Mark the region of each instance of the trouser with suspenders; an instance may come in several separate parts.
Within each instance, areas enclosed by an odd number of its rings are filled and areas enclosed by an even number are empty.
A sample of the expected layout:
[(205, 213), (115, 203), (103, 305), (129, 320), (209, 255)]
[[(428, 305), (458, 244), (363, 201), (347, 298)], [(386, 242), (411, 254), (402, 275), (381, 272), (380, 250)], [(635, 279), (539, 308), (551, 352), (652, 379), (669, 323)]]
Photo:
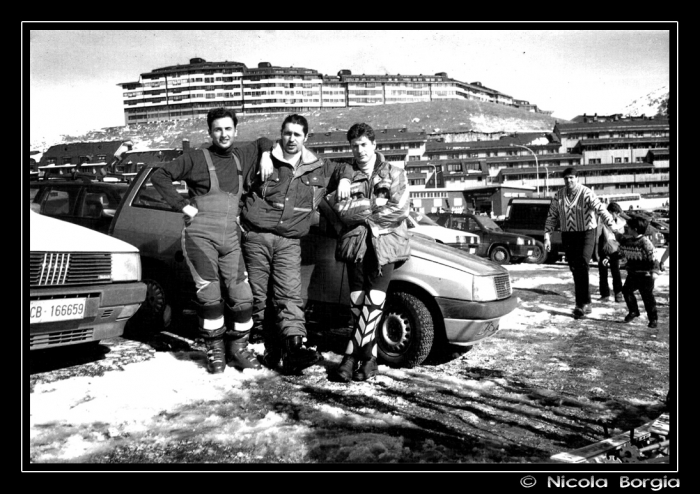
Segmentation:
[(197, 297), (200, 335), (205, 338), (221, 338), (229, 327), (229, 332), (245, 332), (246, 336), (252, 326), (252, 314), (253, 298), (241, 252), (241, 232), (238, 222), (239, 202), (243, 187), (241, 167), (238, 158), (233, 155), (238, 171), (239, 186), (237, 193), (228, 193), (220, 189), (217, 175), (208, 150), (203, 149), (210, 176), (210, 189), (207, 194), (195, 197), (193, 202), (198, 212), (189, 224), (184, 227), (182, 234), (182, 246), (184, 255), (197, 288)]

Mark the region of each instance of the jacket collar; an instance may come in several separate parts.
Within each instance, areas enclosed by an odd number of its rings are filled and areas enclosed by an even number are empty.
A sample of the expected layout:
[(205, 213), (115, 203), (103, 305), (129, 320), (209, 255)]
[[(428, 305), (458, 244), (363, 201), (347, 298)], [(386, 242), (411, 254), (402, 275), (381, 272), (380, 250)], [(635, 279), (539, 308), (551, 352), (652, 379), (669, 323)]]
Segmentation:
[[(319, 159), (312, 151), (308, 149), (304, 146), (301, 153), (301, 161), (297, 164), (296, 168), (299, 168), (304, 165), (309, 165), (319, 161)], [(272, 150), (271, 155), (280, 161), (284, 163), (289, 163), (284, 159), (284, 155), (280, 143), (276, 142)]]
[(379, 169), (387, 165), (387, 163), (383, 154), (379, 152), (375, 152), (376, 157), (373, 170), (371, 176), (366, 175), (361, 169), (360, 167), (354, 159), (352, 163), (354, 172), (353, 176), (363, 176), (368, 178), (368, 180), (372, 176), (376, 175)]

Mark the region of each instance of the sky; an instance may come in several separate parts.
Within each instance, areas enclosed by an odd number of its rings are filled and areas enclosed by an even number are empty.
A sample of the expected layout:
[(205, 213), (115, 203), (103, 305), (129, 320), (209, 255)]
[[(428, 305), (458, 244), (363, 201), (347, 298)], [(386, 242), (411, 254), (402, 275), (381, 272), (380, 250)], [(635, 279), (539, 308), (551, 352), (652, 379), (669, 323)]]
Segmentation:
[[(476, 404), (479, 395), (490, 396), (489, 388), (500, 382), (498, 372), (487, 379), (474, 379), (462, 372), (452, 375), (440, 374), (440, 366), (420, 366), (412, 369), (396, 368), (380, 365), (378, 375), (373, 382), (348, 384), (328, 382), (325, 367), (315, 366), (305, 370), (305, 384), (289, 383), (270, 369), (235, 371), (230, 369), (219, 375), (207, 374), (200, 350), (155, 352), (151, 359), (123, 365), (121, 372), (109, 359), (111, 352), (96, 364), (112, 370), (101, 375), (84, 372), (68, 379), (36, 384), (29, 398), (29, 449), (35, 463), (90, 463), (119, 449), (135, 451), (144, 446), (144, 454), (160, 445), (177, 445), (186, 442), (204, 445), (211, 443), (236, 451), (243, 461), (255, 463), (272, 456), (284, 463), (303, 463), (314, 457), (319, 463), (338, 461), (373, 462), (376, 450), (400, 456), (401, 443), (395, 431), (422, 427), (420, 421), (401, 411), (400, 396), (386, 391), (407, 386), (467, 397)], [(523, 303), (501, 320), (501, 332), (513, 332), (513, 338), (545, 335), (549, 338), (564, 338), (570, 321), (569, 310), (573, 284), (571, 277), (556, 274), (568, 270), (564, 264), (549, 266), (522, 264), (505, 266), (512, 275), (514, 289), (536, 289), (544, 285), (560, 285), (567, 298), (557, 307), (549, 306), (553, 302)], [(274, 388), (278, 403), (287, 400), (285, 392), (301, 386), (322, 388), (329, 393), (342, 392), (349, 400), (360, 396), (366, 398), (366, 406), (360, 409), (338, 406), (324, 400), (295, 402), (297, 418), (291, 417), (288, 409), (261, 402), (259, 390)], [(597, 304), (592, 304), (591, 320), (621, 320), (627, 311), (623, 304)], [(655, 291), (658, 301), (669, 294), (669, 271), (664, 271), (656, 281)], [(482, 415), (466, 414), (464, 418), (478, 431), (480, 427), (493, 428), (485, 423), (492, 416), (485, 411)], [(435, 462), (434, 449), (413, 449), (414, 462)], [(332, 367), (340, 362), (342, 356), (332, 352), (323, 352), (326, 364)], [(473, 367), (483, 347), (478, 344), (466, 357)], [(503, 403), (491, 400), (491, 406), (513, 409), (515, 401)], [(591, 284), (598, 286), (598, 269), (591, 269)], [(263, 354), (264, 344), (249, 345), (256, 354)], [(643, 312), (637, 330), (646, 330), (646, 316)], [(562, 361), (558, 371), (565, 372), (571, 369)], [(516, 276), (526, 272), (538, 274), (531, 277)], [(267, 413), (250, 413), (268, 407)], [(316, 437), (322, 437), (322, 447), (318, 447)], [(655, 256), (659, 257), (664, 249), (656, 249)], [(347, 460), (334, 456), (342, 453)], [(456, 461), (452, 456), (444, 461)], [(299, 396), (307, 394), (300, 389)]]
[[(647, 29), (624, 29), (625, 24), (591, 24), (591, 30), (561, 30), (567, 24), (552, 24), (552, 29), (541, 29), (544, 25), (494, 25), (501, 30), (489, 29), (489, 24), (444, 24), (451, 29), (434, 29), (441, 24), (411, 24), (412, 30), (394, 29), (391, 23), (357, 25), (365, 29), (326, 29), (333, 24), (317, 24), (320, 29), (272, 30), (245, 29), (259, 24), (228, 24), (224, 29), (210, 30), (211, 26), (196, 24), (189, 30), (153, 30), (159, 24), (147, 24), (148, 30), (113, 29), (120, 24), (108, 24), (106, 29), (94, 23), (64, 25), (74, 29), (61, 29), (62, 23), (34, 23), (27, 27), (22, 41), (24, 90), (23, 117), (28, 117), (30, 142), (49, 141), (63, 134), (85, 133), (90, 130), (124, 125), (121, 83), (137, 81), (140, 74), (162, 67), (189, 63), (190, 58), (199, 57), (209, 61), (236, 61), (255, 68), (259, 62), (269, 62), (273, 65), (303, 67), (334, 75), (341, 69), (349, 69), (354, 74), (431, 74), (447, 71), (448, 76), (464, 82), (478, 82), (514, 98), (526, 100), (559, 118), (569, 119), (584, 113), (609, 114), (619, 112), (632, 101), (670, 84), (670, 35), (669, 24), (633, 24)], [(350, 24), (338, 24), (340, 28), (354, 27)], [(619, 29), (600, 30), (608, 26)], [(124, 24), (136, 28), (140, 24)]]

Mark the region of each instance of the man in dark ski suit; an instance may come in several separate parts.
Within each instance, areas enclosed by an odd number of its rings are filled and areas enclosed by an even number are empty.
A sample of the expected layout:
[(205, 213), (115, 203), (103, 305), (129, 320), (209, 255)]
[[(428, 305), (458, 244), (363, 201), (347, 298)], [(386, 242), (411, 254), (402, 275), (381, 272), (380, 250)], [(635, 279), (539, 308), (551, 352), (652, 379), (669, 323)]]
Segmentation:
[[(260, 368), (260, 364), (247, 347), (252, 321), (253, 295), (247, 279), (240, 244), (240, 228), (237, 220), (240, 198), (243, 191), (243, 177), (256, 170), (263, 151), (269, 151), (274, 143), (265, 137), (241, 148), (234, 148), (233, 144), (236, 133), (237, 118), (234, 111), (222, 108), (209, 110), (207, 119), (212, 145), (205, 149), (198, 149), (182, 155), (153, 173), (152, 183), (168, 203), (184, 213), (184, 226), (182, 234), (183, 253), (197, 288), (197, 310), (199, 318), (199, 332), (206, 342), (208, 370), (212, 373), (224, 372), (227, 363), (240, 370), (247, 368)], [(173, 186), (173, 181), (184, 180), (187, 184), (190, 199), (184, 199)], [(221, 280), (227, 289), (222, 295), (220, 287)]]
[[(338, 196), (349, 197), (351, 167), (319, 158), (303, 146), (308, 136), (308, 123), (303, 116), (292, 114), (284, 120), (281, 130), (281, 139), (271, 153), (273, 168), (271, 175), (261, 174), (262, 180), (253, 181), (241, 212), (241, 223), (245, 231), (243, 251), (254, 298), (253, 318), (256, 329), (264, 334), (266, 350), (263, 362), (269, 367), (276, 369), (281, 359), (283, 374), (295, 374), (321, 360), (321, 354), (303, 345), (306, 336), (305, 317), (302, 309), (301, 286), (301, 249), (300, 238), (306, 235), (315, 219), (315, 210), (327, 191), (338, 190)], [(270, 324), (263, 325), (270, 279), (272, 283), (272, 303), (276, 317), (274, 330)], [(336, 169), (340, 172), (331, 180)]]

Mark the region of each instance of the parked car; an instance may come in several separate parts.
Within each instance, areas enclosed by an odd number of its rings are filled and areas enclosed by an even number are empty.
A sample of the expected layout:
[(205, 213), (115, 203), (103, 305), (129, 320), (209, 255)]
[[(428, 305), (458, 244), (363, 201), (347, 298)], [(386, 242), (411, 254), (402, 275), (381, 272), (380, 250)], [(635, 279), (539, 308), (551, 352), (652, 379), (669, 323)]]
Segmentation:
[(544, 231), (546, 219), (552, 198), (545, 198), (511, 198), (508, 204), (505, 217), (499, 224), (504, 231), (511, 233), (530, 236), (535, 239), (536, 244), (534, 253), (530, 261), (536, 263), (554, 263), (560, 260), (564, 255), (564, 250), (561, 238), (561, 231), (553, 231), (550, 236), (551, 250), (548, 254), (544, 249)]
[(484, 257), (488, 244), (480, 244), (480, 239), (478, 235), (468, 232), (446, 228), (437, 224), (434, 220), (419, 212), (411, 211), (407, 220), (407, 225), (410, 232), (422, 234), (434, 239), (440, 243), (463, 250), (471, 254)]
[(102, 233), (107, 233), (116, 209), (129, 186), (126, 182), (106, 182), (79, 178), (75, 179), (68, 178), (57, 180), (42, 180), (30, 182), (30, 208), (35, 212), (89, 228)]
[(146, 295), (146, 285), (141, 282), (141, 267), (138, 249), (127, 243), (89, 229), (29, 211), (30, 232), (29, 307), (29, 346), (32, 350), (97, 341), (122, 335), (128, 319), (137, 312)]
[[(378, 329), (378, 349), (380, 359), (387, 364), (410, 367), (421, 364), (432, 350), (446, 342), (467, 347), (494, 334), (500, 328), (500, 319), (517, 307), (517, 297), (513, 297), (509, 273), (501, 266), (417, 235), (409, 234), (412, 253), (410, 259), (394, 272), (388, 293), (384, 316)], [(180, 239), (183, 226), (183, 215), (169, 206), (150, 183), (150, 175), (160, 164), (151, 164), (139, 172), (117, 210), (109, 234), (139, 247), (148, 295), (139, 315), (147, 322), (149, 328), (168, 327), (184, 308), (191, 310), (195, 287), (183, 256)], [(302, 296), (308, 318), (330, 322), (322, 327), (347, 327), (349, 319), (349, 295), (345, 265), (335, 260), (335, 249), (340, 223), (328, 202), (322, 201), (318, 223), (301, 242), (302, 258)]]
[(487, 257), (500, 264), (507, 264), (511, 262), (522, 262), (535, 255), (536, 241), (530, 236), (509, 233), (504, 231), (488, 216), (469, 213), (430, 213), (429, 216), (442, 226), (453, 229), (478, 234), (485, 246), (480, 255)]

